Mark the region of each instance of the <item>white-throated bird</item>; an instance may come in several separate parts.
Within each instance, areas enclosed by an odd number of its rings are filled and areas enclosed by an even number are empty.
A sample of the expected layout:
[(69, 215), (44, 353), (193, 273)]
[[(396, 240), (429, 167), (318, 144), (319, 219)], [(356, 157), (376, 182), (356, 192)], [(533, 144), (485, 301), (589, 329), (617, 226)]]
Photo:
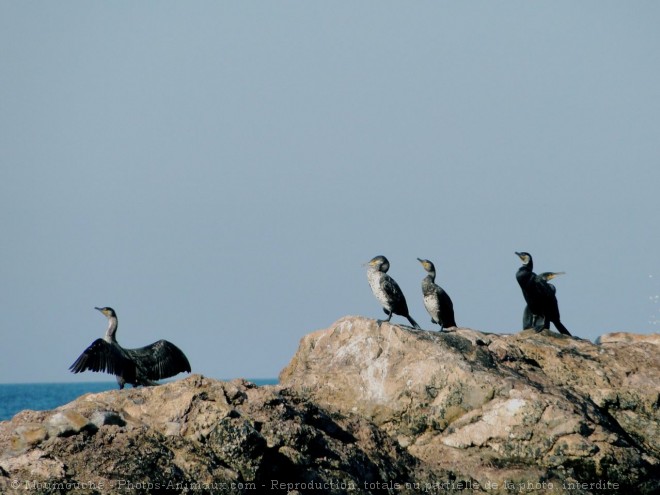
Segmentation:
[(531, 314), (543, 318), (543, 322), (542, 326), (536, 321), (536, 330), (548, 329), (552, 322), (560, 333), (571, 336), (571, 334), (561, 321), (554, 287), (545, 280), (533, 272), (533, 262), (532, 257), (529, 253), (523, 252), (514, 253), (520, 258), (523, 264), (517, 271), (516, 278), (520, 286), (528, 308)]
[(428, 274), (422, 281), (422, 289), (424, 305), (431, 318), (433, 323), (440, 325), (441, 329), (457, 327), (454, 315), (453, 304), (449, 296), (444, 289), (435, 283), (436, 273), (434, 264), (429, 260), (417, 258)]
[(126, 349), (120, 346), (116, 339), (118, 320), (115, 312), (111, 307), (95, 308), (108, 318), (108, 325), (104, 338), (96, 339), (69, 368), (74, 374), (88, 370), (96, 372), (104, 372), (116, 375), (119, 388), (123, 389), (126, 383), (136, 386), (157, 385), (154, 381), (170, 377), (182, 372), (190, 372), (191, 368), (188, 360), (184, 353), (176, 346), (167, 340), (160, 340), (144, 347), (133, 349)]
[[(381, 304), (388, 317), (385, 321), (389, 322), (393, 314), (404, 316), (414, 328), (421, 329), (415, 321), (410, 315), (405, 298), (398, 284), (386, 273), (389, 269), (389, 262), (385, 256), (376, 256), (366, 264), (367, 268), (367, 276), (372, 292)], [(378, 320), (379, 326), (383, 320)]]

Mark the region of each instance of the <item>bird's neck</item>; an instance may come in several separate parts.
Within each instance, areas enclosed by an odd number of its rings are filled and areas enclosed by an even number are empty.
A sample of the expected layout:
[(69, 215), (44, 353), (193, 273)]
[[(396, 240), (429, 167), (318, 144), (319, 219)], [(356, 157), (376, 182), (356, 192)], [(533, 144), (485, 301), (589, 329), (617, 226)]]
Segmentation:
[(108, 320), (108, 326), (104, 338), (108, 343), (117, 343), (116, 337), (116, 333), (118, 325), (118, 321), (116, 317), (109, 317)]
[(522, 288), (526, 287), (534, 278), (535, 275), (532, 269), (532, 265), (530, 261), (530, 263), (523, 265), (517, 270), (516, 274), (516, 278), (518, 282)]
[(430, 280), (430, 282), (434, 283), (435, 281), (436, 275), (435, 271), (430, 271), (432, 272), (428, 272), (428, 274), (426, 278)]
[(373, 291), (380, 285), (381, 278), (386, 275), (378, 270), (370, 267), (367, 271), (367, 279)]
[(367, 274), (370, 276), (372, 276), (380, 274), (382, 272), (376, 268), (369, 266), (367, 269)]
[(434, 294), (435, 292), (435, 286), (434, 279), (430, 276), (432, 275), (427, 275), (422, 281), (421, 285), (422, 289), (422, 292), (424, 296), (428, 296)]

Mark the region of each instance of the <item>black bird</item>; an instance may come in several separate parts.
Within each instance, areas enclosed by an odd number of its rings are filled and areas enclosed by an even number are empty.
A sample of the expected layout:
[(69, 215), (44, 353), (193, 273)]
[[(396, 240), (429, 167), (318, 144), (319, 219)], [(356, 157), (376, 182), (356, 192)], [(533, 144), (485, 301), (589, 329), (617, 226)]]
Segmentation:
[[(526, 305), (524, 310), (523, 317), (523, 329), (532, 328), (539, 328), (539, 331), (542, 327), (542, 323), (541, 325), (538, 324), (539, 318), (543, 319), (544, 318), (531, 313), (528, 306)], [(547, 282), (557, 276), (565, 274), (565, 272), (544, 272), (537, 275), (537, 283), (539, 279)], [(554, 293), (556, 293), (556, 289), (554, 285), (548, 283), (548, 285)]]
[(431, 261), (423, 259), (417, 258), (428, 274), (422, 281), (422, 288), (424, 304), (426, 309), (431, 317), (433, 323), (439, 324), (443, 329), (457, 326), (454, 315), (453, 304), (449, 296), (442, 287), (438, 286), (435, 282), (436, 273), (434, 265)]
[(108, 318), (108, 326), (104, 338), (95, 340), (78, 358), (69, 368), (74, 374), (88, 370), (96, 372), (105, 372), (116, 375), (119, 388), (123, 389), (126, 382), (134, 387), (141, 385), (156, 385), (155, 380), (171, 377), (181, 372), (190, 372), (191, 368), (188, 360), (185, 355), (178, 347), (166, 340), (160, 340), (147, 346), (135, 349), (126, 349), (120, 346), (116, 339), (118, 320), (115, 312), (111, 307), (96, 308)]
[(533, 272), (533, 262), (532, 257), (529, 253), (523, 252), (514, 253), (520, 258), (523, 264), (518, 270), (516, 274), (516, 278), (520, 286), (529, 310), (532, 314), (543, 318), (543, 323), (541, 327), (536, 322), (536, 330), (549, 329), (550, 323), (553, 323), (559, 332), (566, 335), (572, 335), (561, 322), (554, 287), (542, 278), (537, 275)]
[[(389, 269), (389, 261), (383, 256), (376, 256), (367, 263), (367, 277), (374, 296), (378, 299), (388, 317), (385, 321), (389, 322), (393, 314), (397, 314), (405, 317), (414, 328), (421, 329), (415, 321), (410, 315), (405, 298), (398, 284), (386, 273)], [(378, 320), (379, 326), (383, 320)]]

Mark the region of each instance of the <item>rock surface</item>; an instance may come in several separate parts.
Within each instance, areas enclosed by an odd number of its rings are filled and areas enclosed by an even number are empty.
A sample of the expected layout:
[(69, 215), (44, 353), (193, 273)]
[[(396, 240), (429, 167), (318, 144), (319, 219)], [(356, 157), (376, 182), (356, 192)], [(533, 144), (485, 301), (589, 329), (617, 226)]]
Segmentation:
[(174, 493), (289, 493), (296, 485), (324, 487), (323, 493), (346, 493), (349, 488), (356, 488), (350, 493), (385, 493), (381, 491), (363, 490), (364, 484), (384, 479), (405, 483), (416, 470), (417, 461), (387, 435), (368, 421), (329, 413), (277, 387), (259, 387), (242, 380), (223, 382), (194, 375), (188, 378), (159, 386), (85, 395), (53, 411), (25, 411), (0, 424), (0, 493), (160, 493), (164, 490)]
[(544, 487), (551, 483), (558, 493), (571, 483), (615, 482), (623, 493), (651, 493), (660, 487), (660, 349), (656, 338), (619, 333), (601, 338), (602, 345), (549, 332), (524, 331), (514, 335), (486, 334), (468, 329), (446, 332), (419, 331), (358, 317), (346, 317), (326, 329), (304, 336), (293, 359), (280, 375), (280, 384), (331, 411), (356, 414), (375, 423), (432, 471), (445, 470), (460, 478), (472, 479), (482, 487), (499, 485), (488, 493), (511, 493), (511, 487)]
[(547, 332), (493, 335), (462, 328), (450, 333), (420, 331), (358, 317), (344, 317), (329, 328), (304, 336), (295, 357), (281, 373), (279, 386), (258, 387), (246, 381), (223, 382), (196, 375), (161, 386), (88, 394), (53, 411), (24, 411), (0, 425), (0, 493), (237, 493), (345, 494), (398, 493), (634, 493), (649, 494), (660, 490), (660, 362), (657, 339), (623, 333), (601, 337), (600, 345)]

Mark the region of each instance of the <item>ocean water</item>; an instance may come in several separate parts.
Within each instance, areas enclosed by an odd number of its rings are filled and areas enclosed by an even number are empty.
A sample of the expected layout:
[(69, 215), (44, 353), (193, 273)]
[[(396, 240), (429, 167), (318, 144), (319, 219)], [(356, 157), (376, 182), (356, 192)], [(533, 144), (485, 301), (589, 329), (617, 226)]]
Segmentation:
[[(0, 384), (0, 421), (11, 419), (16, 413), (26, 409), (37, 410), (49, 410), (65, 404), (74, 400), (84, 394), (118, 389), (116, 381), (105, 381), (103, 382), (60, 383)], [(271, 379), (248, 379), (258, 385), (269, 385), (278, 383), (277, 378)]]

